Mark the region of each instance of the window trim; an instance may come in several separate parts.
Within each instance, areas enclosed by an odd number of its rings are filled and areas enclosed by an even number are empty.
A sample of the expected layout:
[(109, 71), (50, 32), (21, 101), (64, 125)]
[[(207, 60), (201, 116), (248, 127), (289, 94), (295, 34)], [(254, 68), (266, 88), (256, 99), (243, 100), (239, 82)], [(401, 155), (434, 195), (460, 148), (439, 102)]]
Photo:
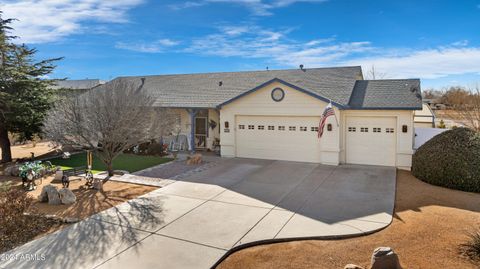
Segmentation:
[[(282, 88), (276, 87), (278, 88), (274, 88), (271, 92), (271, 96), (272, 100), (276, 101), (274, 102), (279, 102), (283, 100), (285, 96), (285, 92)], [(274, 99), (274, 93), (279, 91), (282, 94), (280, 98), (276, 99), (275, 97)]]

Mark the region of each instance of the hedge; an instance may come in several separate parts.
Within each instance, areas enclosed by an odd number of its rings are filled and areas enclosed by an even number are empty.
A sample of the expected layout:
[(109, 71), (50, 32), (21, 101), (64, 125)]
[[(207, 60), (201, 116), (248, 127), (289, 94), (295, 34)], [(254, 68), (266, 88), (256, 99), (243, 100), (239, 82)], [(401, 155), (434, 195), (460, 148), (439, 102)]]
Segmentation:
[(431, 184), (459, 190), (480, 193), (480, 134), (470, 129), (464, 128), (456, 128), (440, 134), (428, 141), (417, 150), (413, 156), (412, 165), (412, 174), (421, 180)]

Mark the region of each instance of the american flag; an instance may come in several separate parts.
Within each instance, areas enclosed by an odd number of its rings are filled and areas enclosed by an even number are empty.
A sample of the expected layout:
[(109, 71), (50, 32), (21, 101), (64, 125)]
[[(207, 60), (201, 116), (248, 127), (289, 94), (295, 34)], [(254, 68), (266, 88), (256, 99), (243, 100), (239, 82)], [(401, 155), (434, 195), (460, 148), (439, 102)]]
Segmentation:
[(323, 132), (325, 125), (326, 119), (330, 116), (334, 116), (335, 114), (334, 110), (331, 103), (329, 103), (325, 108), (325, 109), (320, 119), (318, 131), (318, 138), (321, 138), (323, 134)]

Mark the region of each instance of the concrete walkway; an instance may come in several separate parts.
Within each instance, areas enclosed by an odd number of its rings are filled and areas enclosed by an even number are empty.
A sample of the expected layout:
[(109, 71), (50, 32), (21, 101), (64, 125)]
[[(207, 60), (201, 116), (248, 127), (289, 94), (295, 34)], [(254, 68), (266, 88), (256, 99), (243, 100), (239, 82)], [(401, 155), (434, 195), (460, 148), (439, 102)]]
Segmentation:
[(348, 236), (365, 234), (382, 228), (391, 223), (394, 205), (396, 168), (344, 165), (337, 167), (306, 163), (244, 159), (225, 159), (209, 169), (189, 176), (139, 198), (102, 212), (54, 234), (29, 243), (8, 253), (37, 255), (45, 260), (35, 261), (18, 258), (0, 263), (1, 268), (200, 268), (209, 268), (228, 250), (238, 245), (254, 241), (268, 239), (331, 236)]

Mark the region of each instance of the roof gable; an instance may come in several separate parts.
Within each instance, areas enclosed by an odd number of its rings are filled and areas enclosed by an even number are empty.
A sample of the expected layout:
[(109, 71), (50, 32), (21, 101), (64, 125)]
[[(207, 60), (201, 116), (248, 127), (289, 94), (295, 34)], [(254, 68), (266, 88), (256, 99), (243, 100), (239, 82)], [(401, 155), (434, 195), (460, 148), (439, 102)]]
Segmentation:
[(262, 89), (272, 83), (277, 82), (284, 85), (301, 92), (318, 99), (328, 103), (330, 102), (335, 106), (339, 108), (343, 108), (343, 106), (342, 105), (335, 102), (316, 93), (302, 88), (294, 85), (283, 80), (278, 78), (274, 78), (253, 88), (224, 102), (218, 105), (217, 107), (220, 108), (245, 96), (255, 92), (261, 89)]
[(415, 110), (422, 109), (422, 100), (420, 92), (420, 79), (386, 79), (384, 80), (362, 80), (356, 81), (352, 94), (348, 103), (347, 109), (388, 109), (392, 110), (397, 109), (402, 109)]

